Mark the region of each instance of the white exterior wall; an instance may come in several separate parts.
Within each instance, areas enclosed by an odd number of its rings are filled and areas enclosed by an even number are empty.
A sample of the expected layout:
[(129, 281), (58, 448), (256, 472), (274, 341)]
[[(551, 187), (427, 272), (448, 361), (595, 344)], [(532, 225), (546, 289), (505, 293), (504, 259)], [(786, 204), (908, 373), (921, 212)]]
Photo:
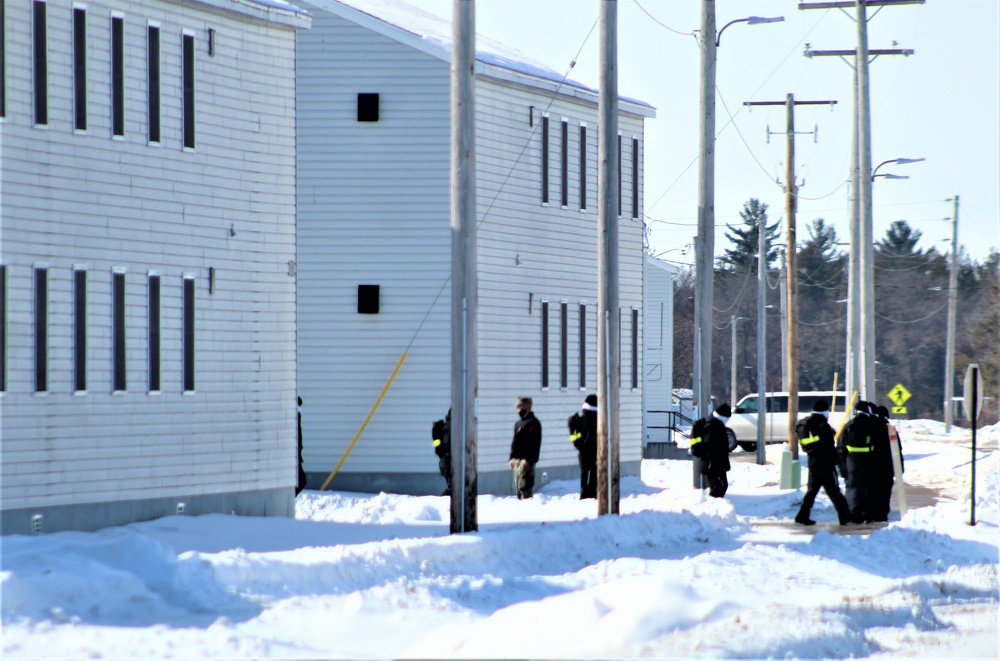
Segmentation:
[[(307, 17), (248, 5), (236, 13), (202, 3), (146, 2), (87, 2), (88, 130), (73, 130), (72, 2), (47, 2), (49, 122), (45, 128), (33, 126), (31, 2), (6, 3), (7, 115), (0, 123), (2, 146), (2, 262), (7, 268), (7, 392), (0, 394), (4, 532), (23, 532), (14, 517), (50, 508), (46, 527), (91, 527), (174, 513), (177, 501), (186, 500), (188, 513), (227, 511), (290, 515), (295, 477), (295, 331), (294, 280), (289, 274), (295, 243), (295, 27), (308, 27)], [(127, 392), (112, 395), (111, 272), (116, 266), (126, 269)], [(48, 265), (48, 393), (34, 393), (34, 265)], [(125, 17), (125, 137), (111, 139), (110, 24), (112, 12)], [(73, 393), (73, 266), (87, 267), (87, 393)], [(157, 22), (161, 32), (161, 144), (147, 143), (147, 21)], [(196, 392), (182, 394), (181, 295), (184, 275), (196, 277)], [(182, 32), (195, 34), (196, 149), (182, 150)], [(148, 272), (161, 275), (161, 393), (148, 394)], [(215, 30), (215, 56), (207, 55), (208, 28)], [(216, 269), (215, 293), (208, 293), (209, 268)], [(53, 522), (73, 507), (72, 523)]]
[(644, 338), (643, 433), (644, 443), (669, 441), (667, 430), (662, 428), (667, 424), (667, 416), (660, 412), (678, 409), (672, 402), (673, 312), (673, 291), (677, 268), (653, 257), (646, 255), (644, 265)]
[[(314, 16), (312, 30), (300, 36), (298, 73), (299, 387), (302, 396), (305, 468), (314, 488), (323, 482), (347, 450), (404, 350), (409, 357), (332, 484), (334, 488), (423, 492), (443, 489), (429, 435), (432, 422), (447, 413), (450, 389), (450, 282), (451, 248), (449, 206), (450, 75), (447, 61), (391, 37), (307, 4)], [(479, 201), (479, 477), (481, 492), (510, 490), (508, 457), (517, 395), (532, 395), (545, 432), (539, 471), (577, 471), (576, 452), (568, 441), (565, 420), (596, 387), (596, 224), (597, 166), (596, 104), (561, 95), (553, 102), (550, 147), (552, 206), (541, 205), (538, 115), (554, 96), (543, 90), (490, 78), (488, 71), (477, 78), (477, 182)], [(623, 333), (622, 462), (638, 462), (641, 455), (641, 389), (628, 389), (630, 306), (642, 307), (641, 220), (631, 218), (631, 135), (641, 138), (642, 118), (623, 114), (625, 217), (621, 220)], [(559, 120), (564, 115), (570, 119), (570, 199), (578, 205), (578, 132), (581, 120), (589, 124), (588, 209), (559, 209)], [(550, 389), (541, 390), (539, 303), (544, 297), (550, 301)], [(559, 301), (569, 300), (569, 388), (559, 390)], [(588, 303), (587, 390), (578, 387), (578, 303)], [(357, 93), (380, 93), (380, 121), (359, 124), (356, 115)], [(357, 285), (381, 285), (380, 314), (357, 314)], [(536, 127), (527, 125), (532, 104), (535, 108)]]

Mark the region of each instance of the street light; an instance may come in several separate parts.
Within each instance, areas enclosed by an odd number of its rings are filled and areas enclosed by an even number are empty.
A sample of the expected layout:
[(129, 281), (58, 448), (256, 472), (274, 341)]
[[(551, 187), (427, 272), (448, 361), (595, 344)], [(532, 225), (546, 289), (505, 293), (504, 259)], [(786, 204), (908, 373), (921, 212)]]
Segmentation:
[(877, 171), (883, 166), (890, 163), (894, 163), (899, 165), (915, 163), (924, 161), (926, 158), (898, 158), (884, 161), (875, 168), (872, 173), (872, 181), (874, 181), (876, 177), (884, 177), (888, 179), (907, 179), (910, 177), (888, 174), (877, 175)]
[[(700, 152), (698, 195), (698, 230), (695, 242), (695, 350), (694, 365), (696, 398), (698, 402), (697, 416), (703, 417), (709, 413), (706, 408), (709, 398), (711, 379), (711, 363), (715, 219), (714, 214), (716, 58), (716, 50), (720, 42), (721, 33), (730, 25), (737, 23), (758, 24), (784, 21), (783, 17), (768, 18), (752, 17), (731, 21), (716, 32), (715, 0), (702, 0), (701, 27), (699, 35), (700, 56), (700, 92), (699, 101), (700, 133)], [(694, 487), (701, 488), (700, 461), (696, 459), (692, 463)]]

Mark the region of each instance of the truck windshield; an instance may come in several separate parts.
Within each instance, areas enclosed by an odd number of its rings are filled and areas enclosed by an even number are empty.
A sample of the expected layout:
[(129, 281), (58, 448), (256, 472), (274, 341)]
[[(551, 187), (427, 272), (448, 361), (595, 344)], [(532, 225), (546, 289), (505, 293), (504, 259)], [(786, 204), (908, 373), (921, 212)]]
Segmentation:
[(758, 413), (758, 401), (757, 397), (748, 397), (737, 404), (734, 413)]

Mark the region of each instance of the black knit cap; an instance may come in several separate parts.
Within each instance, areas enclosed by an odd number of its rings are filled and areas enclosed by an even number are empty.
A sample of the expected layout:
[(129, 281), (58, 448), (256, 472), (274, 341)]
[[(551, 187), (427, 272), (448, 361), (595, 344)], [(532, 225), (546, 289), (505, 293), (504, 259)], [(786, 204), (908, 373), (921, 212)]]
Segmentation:
[(727, 418), (731, 417), (731, 408), (728, 403), (724, 403), (716, 408), (714, 412), (721, 417), (725, 417)]
[(813, 411), (816, 412), (825, 412), (830, 410), (830, 406), (825, 399), (820, 399), (814, 404)]
[(589, 394), (585, 399), (585, 404), (595, 407), (597, 406), (597, 396), (594, 394)]

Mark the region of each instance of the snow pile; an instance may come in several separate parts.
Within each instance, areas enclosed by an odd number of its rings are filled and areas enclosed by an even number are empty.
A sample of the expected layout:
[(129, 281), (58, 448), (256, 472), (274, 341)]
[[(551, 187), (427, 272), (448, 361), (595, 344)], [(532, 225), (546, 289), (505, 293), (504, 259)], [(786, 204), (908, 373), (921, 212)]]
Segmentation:
[(226, 516), (174, 517), (97, 532), (2, 537), (3, 653), (5, 657), (250, 658), (473, 658), (744, 657), (995, 656), (997, 649), (998, 493), (998, 429), (985, 430), (977, 462), (977, 526), (969, 526), (969, 438), (921, 420), (901, 425), (908, 483), (937, 495), (887, 526), (842, 534), (829, 501), (821, 494), (814, 510), (815, 530), (788, 523), (801, 502), (802, 491), (778, 489), (776, 463), (761, 466), (735, 452), (729, 494), (725, 500), (708, 499), (691, 487), (691, 463), (665, 460), (643, 462), (642, 477), (622, 479), (621, 517), (597, 517), (595, 501), (579, 501), (573, 482), (551, 482), (530, 502), (484, 495), (478, 499), (479, 533), (448, 536), (448, 498), (306, 492), (297, 501), (298, 519), (255, 519)]

